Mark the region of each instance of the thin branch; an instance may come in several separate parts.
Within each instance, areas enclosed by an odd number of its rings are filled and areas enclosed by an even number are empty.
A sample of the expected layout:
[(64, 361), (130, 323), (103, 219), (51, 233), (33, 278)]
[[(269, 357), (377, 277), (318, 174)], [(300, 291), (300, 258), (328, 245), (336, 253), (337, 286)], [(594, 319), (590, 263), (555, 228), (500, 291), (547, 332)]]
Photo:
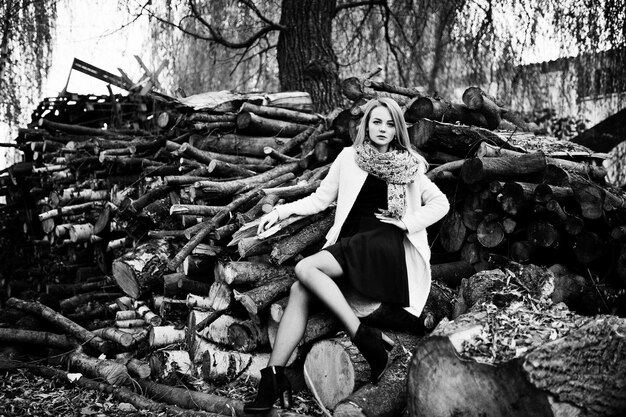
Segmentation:
[(351, 3), (344, 3), (336, 6), (334, 12), (335, 17), (340, 11), (363, 6), (386, 5), (388, 1), (384, 0), (370, 0), (368, 1), (359, 1)]
[(222, 45), (232, 49), (247, 49), (260, 39), (269, 33), (274, 31), (278, 31), (283, 28), (271, 22), (269, 24), (250, 36), (248, 39), (240, 42), (232, 42), (227, 40), (208, 22), (202, 17), (197, 8), (194, 0), (189, 0), (188, 4), (194, 16), (201, 24), (207, 28), (211, 35), (211, 37), (205, 37), (205, 39)]
[(260, 20), (264, 22), (273, 27), (275, 27), (281, 30), (283, 30), (287, 28), (277, 23), (272, 21), (262, 14), (255, 4), (252, 1), (248, 0), (240, 0), (240, 2), (252, 10), (257, 16)]

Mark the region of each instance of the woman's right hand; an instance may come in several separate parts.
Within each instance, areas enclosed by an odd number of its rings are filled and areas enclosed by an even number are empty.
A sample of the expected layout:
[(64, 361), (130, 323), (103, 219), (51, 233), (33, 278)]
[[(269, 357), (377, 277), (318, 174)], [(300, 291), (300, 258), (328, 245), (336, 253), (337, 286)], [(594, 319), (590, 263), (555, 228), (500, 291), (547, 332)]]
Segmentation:
[(257, 236), (274, 225), (280, 220), (279, 215), (277, 210), (273, 210), (261, 217), (258, 227), (257, 232)]

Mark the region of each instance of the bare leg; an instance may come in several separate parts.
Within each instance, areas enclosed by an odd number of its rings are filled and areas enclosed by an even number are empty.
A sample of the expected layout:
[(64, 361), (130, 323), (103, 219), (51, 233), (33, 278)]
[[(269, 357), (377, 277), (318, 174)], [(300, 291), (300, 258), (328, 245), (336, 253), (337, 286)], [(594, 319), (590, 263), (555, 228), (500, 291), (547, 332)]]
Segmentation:
[(287, 306), (281, 319), (277, 333), (273, 349), (267, 366), (285, 366), (292, 353), (302, 338), (307, 324), (311, 294), (301, 282), (296, 281), (291, 288)]
[(350, 337), (354, 337), (360, 324), (359, 320), (346, 300), (343, 294), (336, 283), (333, 279), (343, 276), (343, 271), (340, 265), (332, 255), (327, 251), (322, 250), (316, 254), (308, 257), (299, 262), (295, 268), (296, 277), (309, 291), (320, 299), (342, 323), (346, 329)]

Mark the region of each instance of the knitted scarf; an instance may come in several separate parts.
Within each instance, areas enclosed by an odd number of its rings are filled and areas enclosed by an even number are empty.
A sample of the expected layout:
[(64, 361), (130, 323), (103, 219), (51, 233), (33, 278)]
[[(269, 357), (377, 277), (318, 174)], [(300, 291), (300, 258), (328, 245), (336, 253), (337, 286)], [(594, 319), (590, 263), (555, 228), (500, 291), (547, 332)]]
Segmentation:
[(407, 184), (412, 183), (419, 172), (420, 168), (420, 162), (414, 155), (407, 151), (401, 150), (394, 150), (382, 153), (375, 149), (369, 142), (365, 142), (363, 145), (355, 147), (356, 154), (355, 161), (360, 168), (380, 179), (384, 180), (387, 184), (387, 194), (388, 206), (387, 211), (382, 214), (399, 219), (402, 218), (406, 211), (406, 196)]

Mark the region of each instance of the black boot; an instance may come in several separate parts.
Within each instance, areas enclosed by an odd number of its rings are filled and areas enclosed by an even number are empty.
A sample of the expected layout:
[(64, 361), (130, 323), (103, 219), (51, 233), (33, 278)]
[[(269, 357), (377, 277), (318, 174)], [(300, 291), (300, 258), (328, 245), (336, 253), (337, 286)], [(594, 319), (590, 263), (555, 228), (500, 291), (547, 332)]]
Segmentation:
[(261, 370), (261, 379), (258, 386), (257, 398), (252, 402), (244, 404), (244, 412), (249, 413), (259, 413), (269, 411), (273, 406), (276, 400), (280, 398), (282, 408), (290, 408), (292, 403), (291, 390), (291, 386), (284, 373), (284, 368), (280, 366), (270, 366)]
[(390, 362), (390, 357), (389, 352), (393, 349), (394, 343), (389, 337), (383, 334), (380, 330), (366, 326), (361, 323), (353, 339), (353, 342), (370, 365), (371, 373), (371, 378), (372, 383), (376, 383), (384, 373)]

